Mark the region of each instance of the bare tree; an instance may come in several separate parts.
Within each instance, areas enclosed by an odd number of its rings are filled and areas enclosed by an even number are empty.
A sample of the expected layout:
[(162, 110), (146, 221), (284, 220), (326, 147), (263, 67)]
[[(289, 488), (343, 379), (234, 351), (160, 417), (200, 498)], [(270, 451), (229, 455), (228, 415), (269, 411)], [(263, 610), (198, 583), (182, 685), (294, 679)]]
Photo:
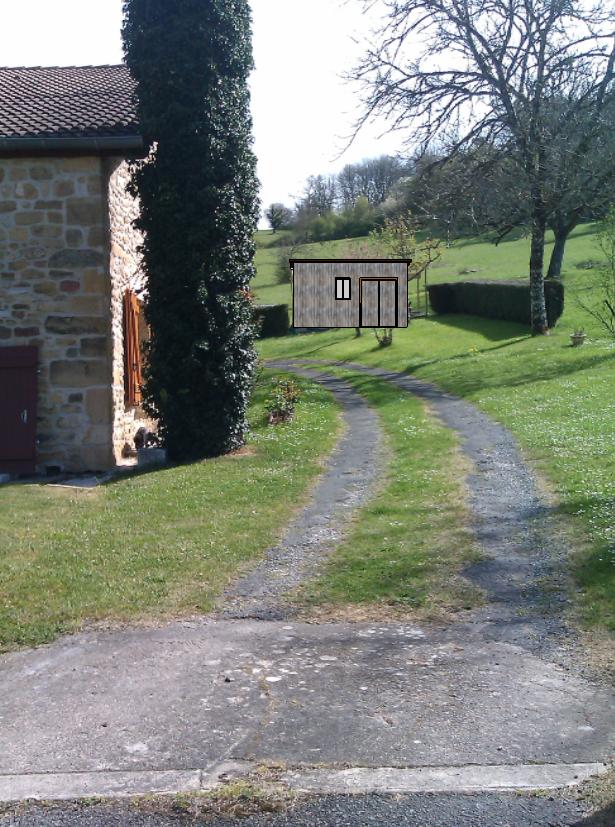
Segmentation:
[(553, 100), (550, 106), (551, 117), (558, 119), (558, 128), (550, 130), (550, 138), (547, 151), (549, 160), (546, 193), (549, 228), (553, 231), (555, 240), (548, 271), (548, 277), (560, 278), (565, 245), (570, 233), (581, 221), (605, 215), (610, 205), (615, 199), (615, 88), (610, 87), (603, 102), (593, 99), (577, 102), (575, 116), (563, 119), (557, 116), (561, 110), (567, 108), (567, 101)]
[(615, 206), (611, 206), (608, 212), (602, 229), (598, 237), (599, 245), (604, 255), (604, 261), (600, 269), (600, 280), (596, 291), (595, 284), (591, 294), (592, 300), (586, 300), (577, 294), (577, 303), (602, 326), (609, 336), (615, 338)]
[(309, 217), (326, 215), (327, 213), (331, 212), (336, 204), (338, 192), (336, 176), (329, 176), (317, 175), (308, 177), (305, 187), (304, 193), (297, 203), (296, 209), (298, 213)]
[(351, 209), (359, 197), (366, 197), (371, 206), (377, 206), (385, 200), (391, 188), (401, 176), (405, 174), (406, 166), (402, 160), (395, 156), (383, 155), (378, 157), (364, 160), (358, 163), (346, 165), (337, 176), (339, 200), (343, 209)]
[[(607, 4), (591, 6), (583, 0), (381, 0), (386, 18), (363, 60), (349, 76), (365, 84), (365, 110), (356, 130), (375, 115), (385, 115), (395, 130), (413, 130), (413, 138), (424, 150), (436, 139), (446, 144), (449, 158), (478, 139), (515, 150), (528, 180), (531, 241), (530, 266), (531, 322), (534, 333), (544, 333), (548, 330), (544, 291), (544, 246), (548, 215), (546, 192), (549, 135), (592, 100), (595, 112), (602, 112), (614, 82), (615, 44), (615, 10)], [(549, 114), (549, 102), (557, 97), (567, 102), (556, 121)], [(374, 6), (374, 0), (362, 0), (365, 6)], [(456, 137), (448, 139), (454, 127)]]

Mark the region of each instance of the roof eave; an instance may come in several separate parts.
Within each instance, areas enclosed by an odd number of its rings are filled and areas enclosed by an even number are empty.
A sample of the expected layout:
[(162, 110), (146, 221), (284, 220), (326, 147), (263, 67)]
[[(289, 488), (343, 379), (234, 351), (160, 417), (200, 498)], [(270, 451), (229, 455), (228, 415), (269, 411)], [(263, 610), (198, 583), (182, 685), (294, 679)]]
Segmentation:
[(290, 267), (293, 268), (294, 264), (350, 263), (355, 264), (367, 263), (372, 264), (380, 263), (397, 264), (405, 264), (409, 265), (414, 262), (412, 258), (336, 258), (302, 259), (294, 258), (289, 260)]
[(147, 153), (143, 136), (135, 135), (91, 137), (69, 137), (65, 136), (51, 137), (0, 137), (0, 157), (59, 155), (82, 155), (86, 154), (103, 155), (119, 153), (127, 153), (137, 156)]

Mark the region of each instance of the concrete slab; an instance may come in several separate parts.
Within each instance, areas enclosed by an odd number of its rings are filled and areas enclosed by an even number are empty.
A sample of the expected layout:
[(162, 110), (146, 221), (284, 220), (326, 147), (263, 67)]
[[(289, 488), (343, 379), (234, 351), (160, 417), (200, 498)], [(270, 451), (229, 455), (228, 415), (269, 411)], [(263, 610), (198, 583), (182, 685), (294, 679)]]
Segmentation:
[(426, 767), (413, 769), (383, 768), (352, 768), (341, 770), (316, 769), (283, 773), (282, 780), (289, 788), (298, 792), (321, 794), (402, 794), (419, 792), (434, 793), (468, 793), (480, 791), (521, 791), (552, 790), (575, 786), (593, 777), (607, 773), (607, 764), (591, 764), (527, 765), (505, 766)]
[(61, 482), (53, 483), (49, 483), (47, 487), (56, 487), (80, 489), (89, 489), (97, 487), (105, 481), (105, 477), (89, 476), (81, 477), (71, 478)]
[(246, 775), (252, 768), (249, 764), (240, 762), (225, 762), (208, 768), (188, 770), (140, 771), (29, 774), (21, 775), (0, 775), (0, 802), (8, 803), (26, 800), (60, 801), (88, 798), (122, 798), (149, 795), (171, 795), (212, 790), (221, 784)]
[(82, 634), (33, 651), (12, 653), (0, 658), (0, 774), (106, 771), (187, 770), (230, 759), (272, 762), (407, 767), (477, 764), (578, 763), (608, 761), (615, 754), (614, 691), (588, 682), (513, 645), (476, 640), (469, 646), (449, 632), (404, 625), (269, 623), (254, 621), (199, 621), (171, 624), (162, 629)]
[(0, 802), (12, 802), (26, 800), (51, 800), (56, 801), (100, 797), (116, 798), (152, 794), (171, 794), (201, 791), (201, 771), (192, 771), (140, 772), (115, 772), (17, 775), (0, 776)]

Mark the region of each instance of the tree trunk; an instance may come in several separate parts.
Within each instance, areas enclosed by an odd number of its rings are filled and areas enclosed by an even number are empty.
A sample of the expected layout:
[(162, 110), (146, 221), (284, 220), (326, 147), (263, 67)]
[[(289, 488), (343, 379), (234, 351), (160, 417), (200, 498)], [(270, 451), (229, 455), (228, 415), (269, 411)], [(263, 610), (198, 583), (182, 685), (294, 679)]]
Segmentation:
[(570, 232), (568, 228), (564, 229), (558, 228), (554, 230), (555, 238), (554, 245), (550, 259), (547, 278), (560, 279), (566, 241)]
[(531, 329), (533, 334), (546, 334), (548, 330), (544, 285), (543, 267), (544, 263), (544, 250), (546, 226), (545, 213), (540, 197), (535, 203), (532, 227), (530, 265), (530, 305)]

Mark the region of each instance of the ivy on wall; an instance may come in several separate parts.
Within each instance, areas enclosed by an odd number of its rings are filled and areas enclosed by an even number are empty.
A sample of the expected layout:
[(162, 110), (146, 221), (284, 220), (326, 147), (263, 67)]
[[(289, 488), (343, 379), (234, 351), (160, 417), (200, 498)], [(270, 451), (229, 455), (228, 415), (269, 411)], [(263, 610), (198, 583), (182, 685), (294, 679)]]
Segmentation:
[(148, 160), (132, 163), (132, 192), (140, 198), (141, 214), (137, 227), (144, 232), (143, 255), (149, 290), (145, 311), (151, 334), (145, 371), (144, 402), (147, 411), (159, 419), (160, 434), (171, 459), (182, 461), (217, 455), (241, 446), (247, 428), (246, 413), (256, 361), (249, 283), (254, 274), (254, 233), (259, 214), (256, 160), (253, 153), (248, 78), (253, 67), (250, 8), (245, 0), (125, 0), (123, 33), (126, 62), (136, 82), (140, 123), (150, 154)]

